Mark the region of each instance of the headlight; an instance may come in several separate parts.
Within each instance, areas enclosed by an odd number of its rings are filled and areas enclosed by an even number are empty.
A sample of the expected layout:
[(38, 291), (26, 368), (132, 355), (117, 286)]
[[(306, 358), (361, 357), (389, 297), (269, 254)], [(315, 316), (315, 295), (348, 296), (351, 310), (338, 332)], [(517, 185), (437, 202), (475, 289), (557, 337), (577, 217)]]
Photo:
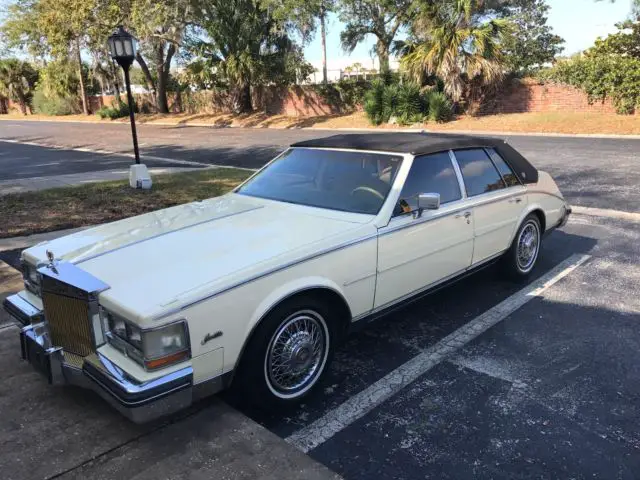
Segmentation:
[(25, 288), (39, 297), (41, 294), (41, 274), (37, 271), (37, 267), (26, 262), (22, 260), (22, 270)]
[(157, 328), (144, 330), (102, 308), (100, 310), (106, 335), (110, 344), (121, 351), (127, 356), (139, 363), (147, 370), (153, 370), (169, 366), (191, 358), (186, 321), (182, 320)]

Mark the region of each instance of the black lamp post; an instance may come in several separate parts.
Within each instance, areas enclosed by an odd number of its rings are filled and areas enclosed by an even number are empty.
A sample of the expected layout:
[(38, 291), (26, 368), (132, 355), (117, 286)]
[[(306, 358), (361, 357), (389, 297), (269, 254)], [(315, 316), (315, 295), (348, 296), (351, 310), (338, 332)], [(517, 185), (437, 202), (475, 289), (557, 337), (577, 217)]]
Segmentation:
[(115, 32), (108, 38), (108, 47), (112, 58), (123, 68), (127, 93), (129, 112), (136, 164), (140, 164), (140, 161), (134, 113), (134, 101), (131, 91), (129, 69), (135, 59), (136, 53), (136, 42), (133, 36), (126, 31), (122, 26), (119, 26)]

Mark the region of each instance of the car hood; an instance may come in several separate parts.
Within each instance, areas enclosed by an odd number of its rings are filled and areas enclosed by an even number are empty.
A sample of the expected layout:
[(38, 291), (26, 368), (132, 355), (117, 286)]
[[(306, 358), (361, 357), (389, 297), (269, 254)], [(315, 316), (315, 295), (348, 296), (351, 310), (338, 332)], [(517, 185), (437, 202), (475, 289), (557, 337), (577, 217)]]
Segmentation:
[(158, 313), (175, 307), (200, 295), (221, 290), (242, 281), (304, 257), (312, 253), (355, 238), (372, 225), (364, 226), (372, 217), (293, 205), (234, 194), (170, 208), (92, 228), (35, 246), (23, 252), (24, 260), (34, 264), (45, 262), (47, 249), (59, 260), (72, 262), (112, 287), (100, 295), (100, 302), (106, 307), (131, 319), (142, 322)]

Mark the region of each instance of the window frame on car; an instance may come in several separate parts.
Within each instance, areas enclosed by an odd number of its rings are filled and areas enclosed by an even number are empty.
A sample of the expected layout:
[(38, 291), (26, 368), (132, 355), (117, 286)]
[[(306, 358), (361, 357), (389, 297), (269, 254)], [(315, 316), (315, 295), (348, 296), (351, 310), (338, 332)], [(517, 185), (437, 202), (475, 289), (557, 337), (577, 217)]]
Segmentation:
[[(470, 147), (458, 148), (450, 150), (452, 156), (460, 174), (460, 178), (463, 183), (466, 196), (466, 198), (471, 199), (484, 195), (496, 194), (513, 187), (508, 185), (500, 171), (491, 157), (486, 147), (476, 146), (478, 147)], [(486, 191), (480, 193), (470, 194), (467, 187), (468, 183), (464, 176), (461, 165), (456, 152), (467, 151), (471, 151), (471, 150), (483, 152), (486, 157), (494, 169), (503, 186), (499, 189)], [(505, 162), (505, 163), (511, 170), (511, 167)]]
[[(413, 156), (411, 163), (407, 171), (402, 180), (394, 206), (395, 207), (401, 199), (403, 190), (408, 180), (414, 165), (416, 161), (419, 161), (424, 158), (436, 155), (444, 155), (448, 156), (451, 167), (454, 173), (460, 197), (454, 200), (451, 200), (441, 203), (441, 208), (446, 208), (452, 205), (458, 205), (467, 199), (467, 195), (464, 183), (462, 181), (461, 173), (458, 165), (450, 149), (417, 155)], [(396, 213), (392, 211), (390, 220), (406, 218), (414, 212), (408, 212)], [(420, 193), (440, 193), (438, 192), (425, 192), (418, 192)]]
[[(503, 157), (494, 147), (485, 147), (484, 149), (486, 153), (500, 174), (507, 189), (520, 186), (524, 186), (521, 180), (515, 172), (511, 166)], [(515, 185), (508, 185), (503, 173), (500, 170), (496, 164), (494, 157), (493, 158), (492, 153), (502, 161), (510, 171), (512, 175), (513, 175), (517, 182)]]

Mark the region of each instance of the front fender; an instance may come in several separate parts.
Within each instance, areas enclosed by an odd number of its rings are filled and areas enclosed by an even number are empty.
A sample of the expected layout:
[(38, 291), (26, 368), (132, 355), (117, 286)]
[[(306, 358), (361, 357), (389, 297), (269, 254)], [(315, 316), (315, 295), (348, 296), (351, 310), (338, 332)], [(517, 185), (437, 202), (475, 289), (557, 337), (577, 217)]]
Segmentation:
[(255, 310), (247, 327), (247, 339), (264, 316), (278, 304), (296, 294), (304, 291), (319, 288), (331, 290), (340, 296), (347, 304), (343, 290), (333, 281), (327, 278), (316, 276), (309, 276), (295, 279), (278, 287), (260, 302), (258, 306)]

